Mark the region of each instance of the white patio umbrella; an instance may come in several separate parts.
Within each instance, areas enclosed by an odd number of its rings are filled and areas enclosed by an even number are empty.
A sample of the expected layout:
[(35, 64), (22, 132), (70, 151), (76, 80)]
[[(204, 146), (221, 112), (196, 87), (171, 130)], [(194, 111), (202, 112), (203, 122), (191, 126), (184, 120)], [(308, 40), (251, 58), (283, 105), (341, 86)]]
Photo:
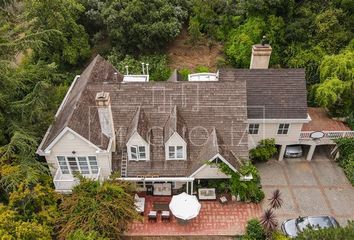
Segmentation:
[(178, 218), (184, 220), (189, 220), (196, 217), (198, 215), (201, 208), (201, 204), (198, 201), (196, 197), (183, 192), (183, 193), (173, 196), (171, 201), (169, 205), (169, 207), (173, 215)]

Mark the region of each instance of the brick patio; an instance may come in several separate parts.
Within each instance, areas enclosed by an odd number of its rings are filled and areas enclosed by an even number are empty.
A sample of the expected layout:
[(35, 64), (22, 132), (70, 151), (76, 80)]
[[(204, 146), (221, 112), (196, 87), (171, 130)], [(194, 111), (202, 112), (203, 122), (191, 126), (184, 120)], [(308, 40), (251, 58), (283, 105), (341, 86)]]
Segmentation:
[(252, 218), (259, 217), (261, 213), (261, 206), (258, 204), (251, 204), (232, 202), (226, 205), (222, 205), (217, 201), (201, 201), (201, 210), (198, 216), (187, 224), (183, 225), (177, 223), (176, 218), (172, 217), (170, 222), (161, 222), (161, 217), (159, 214), (157, 222), (148, 222), (147, 214), (152, 209), (153, 201), (164, 201), (169, 202), (172, 197), (166, 197), (146, 196), (145, 209), (144, 217), (142, 222), (133, 222), (125, 235), (130, 236), (204, 236), (208, 235), (213, 236), (219, 235), (228, 236), (240, 235), (244, 233), (245, 227), (248, 220)]

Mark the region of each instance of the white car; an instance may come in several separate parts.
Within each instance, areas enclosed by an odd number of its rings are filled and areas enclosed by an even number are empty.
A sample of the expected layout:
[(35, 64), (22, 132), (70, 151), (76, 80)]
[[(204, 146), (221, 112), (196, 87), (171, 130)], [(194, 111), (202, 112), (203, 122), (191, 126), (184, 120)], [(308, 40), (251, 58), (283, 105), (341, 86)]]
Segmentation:
[(303, 151), (302, 152), (302, 147), (299, 145), (294, 145), (292, 146), (287, 146), (285, 152), (285, 157), (288, 158), (297, 158), (302, 157)]

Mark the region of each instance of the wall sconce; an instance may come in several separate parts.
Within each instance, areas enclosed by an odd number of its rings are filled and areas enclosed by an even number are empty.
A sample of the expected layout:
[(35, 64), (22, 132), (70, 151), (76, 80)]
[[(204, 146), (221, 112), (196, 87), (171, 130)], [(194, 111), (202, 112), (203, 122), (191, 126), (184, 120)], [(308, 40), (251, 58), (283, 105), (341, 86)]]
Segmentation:
[(76, 154), (76, 151), (72, 151), (72, 154)]

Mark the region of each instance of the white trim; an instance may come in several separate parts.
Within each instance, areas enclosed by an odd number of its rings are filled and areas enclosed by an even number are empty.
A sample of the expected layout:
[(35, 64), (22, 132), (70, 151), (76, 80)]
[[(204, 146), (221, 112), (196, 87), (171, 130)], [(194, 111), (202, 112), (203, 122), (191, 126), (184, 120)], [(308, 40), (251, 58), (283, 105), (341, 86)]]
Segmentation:
[(94, 147), (97, 151), (102, 152), (103, 150), (98, 147), (94, 144), (79, 134), (70, 128), (69, 127), (65, 127), (50, 144), (44, 151), (45, 153), (49, 153), (49, 152), (54, 145), (63, 137), (65, 133), (69, 132), (75, 135), (85, 142), (89, 144), (90, 146)]
[(64, 106), (66, 102), (69, 95), (70, 94), (73, 87), (76, 83), (77, 81), (80, 77), (80, 75), (76, 75), (65, 96), (55, 115), (55, 119), (57, 117)]
[[(221, 160), (231, 168), (234, 172), (238, 172), (227, 160), (218, 153), (219, 154), (217, 154), (209, 160), (208, 161), (208, 162), (212, 162), (214, 159), (218, 157)], [(189, 176), (191, 177), (195, 177), (194, 176), (208, 165), (207, 163), (205, 164), (198, 169), (193, 173)]]
[(247, 118), (246, 123), (307, 123), (311, 121), (312, 120), (308, 113), (308, 117), (305, 119), (248, 119)]
[(180, 136), (178, 132), (175, 131), (169, 138), (165, 143), (165, 146), (176, 134), (177, 136), (178, 137), (183, 141), (185, 145), (187, 145), (186, 141)]
[[(291, 123), (280, 123), (279, 122), (278, 127), (276, 131), (276, 135), (279, 136), (287, 136), (289, 133), (291, 127)], [(285, 125), (287, 124), (290, 126), (287, 128), (282, 128), (282, 132), (285, 130), (287, 130), (287, 131), (286, 133), (279, 133), (280, 127), (281, 124)]]
[(49, 154), (44, 152), (42, 149), (42, 147), (45, 141), (48, 136), (51, 129), (52, 129), (52, 125), (50, 125), (45, 134), (44, 137), (43, 137), (41, 142), (37, 149), (36, 154), (37, 154), (41, 156), (48, 156)]
[(121, 178), (117, 178), (117, 180), (132, 181), (167, 181), (183, 182), (188, 181), (192, 181), (195, 179), (192, 177), (163, 177), (151, 178), (147, 177), (143, 178), (133, 177), (119, 177)]

